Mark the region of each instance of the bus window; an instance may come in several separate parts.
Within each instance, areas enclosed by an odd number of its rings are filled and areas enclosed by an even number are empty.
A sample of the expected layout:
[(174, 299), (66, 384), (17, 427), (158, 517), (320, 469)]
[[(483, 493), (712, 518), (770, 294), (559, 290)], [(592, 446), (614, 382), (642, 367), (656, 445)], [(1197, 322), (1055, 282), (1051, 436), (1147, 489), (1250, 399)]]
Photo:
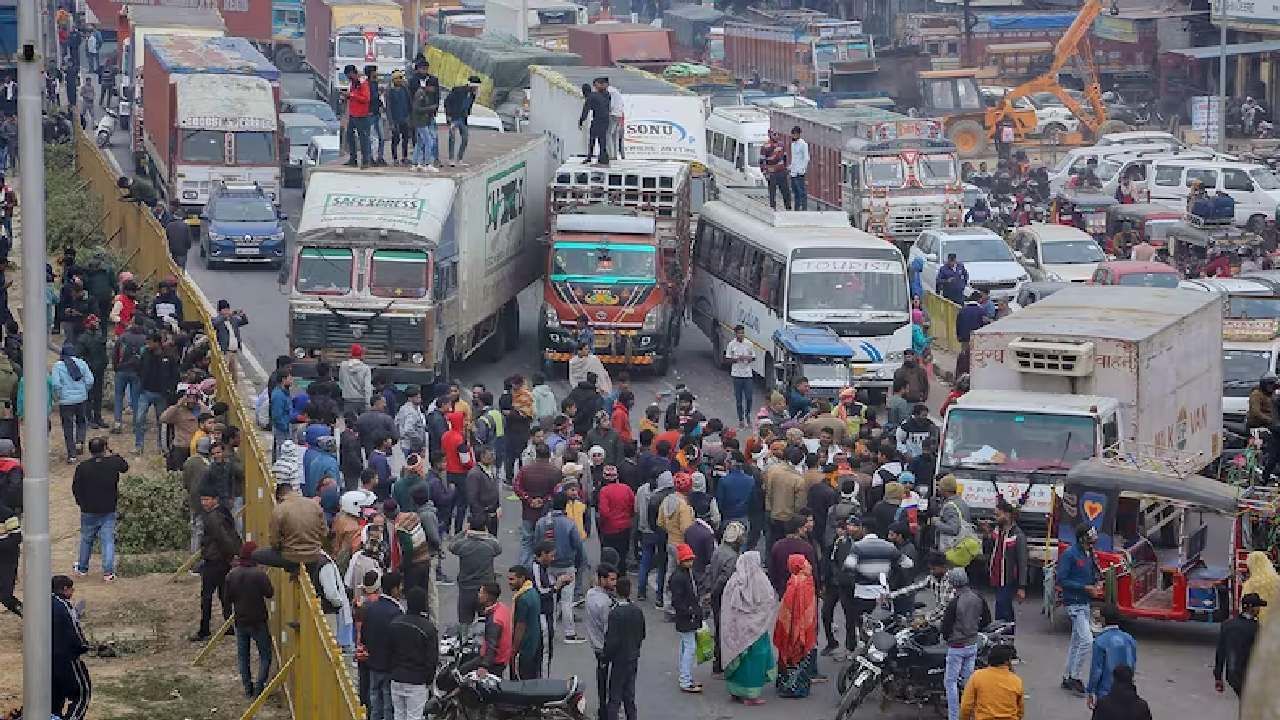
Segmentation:
[(744, 158), (746, 145), (742, 144), (738, 144), (735, 159), (735, 165), (738, 170), (741, 171), (745, 170), (745, 165)]
[(745, 259), (748, 261), (744, 264), (743, 273), (743, 285), (754, 295), (758, 295), (760, 290), (765, 254), (759, 250), (749, 249), (746, 254)]
[(783, 265), (775, 258), (771, 256), (766, 256), (763, 267), (759, 298), (764, 303), (773, 311), (777, 312), (780, 302), (783, 273)]

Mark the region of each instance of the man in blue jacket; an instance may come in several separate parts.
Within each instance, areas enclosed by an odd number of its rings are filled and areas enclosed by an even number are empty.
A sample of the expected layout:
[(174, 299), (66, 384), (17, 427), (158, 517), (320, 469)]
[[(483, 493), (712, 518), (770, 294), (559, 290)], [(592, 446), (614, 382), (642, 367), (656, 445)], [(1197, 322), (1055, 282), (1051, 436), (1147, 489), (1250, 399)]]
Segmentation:
[(272, 456), (273, 462), (277, 457), (280, 444), (290, 437), (290, 425), (292, 418), (292, 407), (290, 392), (293, 380), (292, 373), (286, 369), (270, 396), (270, 421), (273, 437), (273, 447)]
[(1106, 606), (1102, 612), (1105, 625), (1103, 630), (1093, 641), (1089, 680), (1087, 687), (1088, 705), (1093, 710), (1097, 701), (1108, 695), (1111, 691), (1115, 667), (1126, 666), (1136, 671), (1137, 657), (1136, 639), (1119, 627), (1119, 615), (1114, 607)]
[(935, 292), (958, 305), (964, 305), (965, 290), (969, 281), (969, 276), (963, 264), (959, 262), (955, 253), (949, 253), (943, 266), (939, 268), (935, 282)]
[(729, 452), (728, 471), (720, 480), (716, 489), (716, 500), (721, 514), (723, 526), (732, 521), (741, 522), (745, 528), (750, 528), (749, 517), (756, 488), (754, 479), (742, 469), (746, 459), (739, 450)]
[(1072, 633), (1062, 683), (1063, 688), (1082, 695), (1087, 692), (1081, 679), (1084, 661), (1091, 651), (1093, 636), (1090, 621), (1090, 601), (1102, 595), (1100, 573), (1093, 550), (1097, 537), (1097, 530), (1089, 523), (1083, 522), (1076, 526), (1076, 543), (1061, 555), (1057, 564), (1056, 581), (1061, 590), (1063, 604), (1072, 625)]
[(338, 481), (341, 477), (337, 456), (337, 440), (330, 434), (326, 434), (312, 438), (312, 428), (307, 429), (307, 441), (308, 447), (303, 457), (304, 485), (303, 495), (307, 497), (312, 497), (316, 496), (320, 482), (325, 476), (330, 477)]
[(573, 614), (574, 596), (573, 589), (577, 573), (585, 570), (586, 558), (585, 550), (575, 522), (566, 515), (567, 498), (562, 492), (553, 498), (552, 511), (535, 522), (533, 535), (535, 543), (542, 540), (551, 541), (555, 547), (554, 557), (550, 565), (550, 572), (553, 576), (567, 581), (558, 593), (561, 620), (566, 642), (573, 644), (584, 642), (576, 635)]

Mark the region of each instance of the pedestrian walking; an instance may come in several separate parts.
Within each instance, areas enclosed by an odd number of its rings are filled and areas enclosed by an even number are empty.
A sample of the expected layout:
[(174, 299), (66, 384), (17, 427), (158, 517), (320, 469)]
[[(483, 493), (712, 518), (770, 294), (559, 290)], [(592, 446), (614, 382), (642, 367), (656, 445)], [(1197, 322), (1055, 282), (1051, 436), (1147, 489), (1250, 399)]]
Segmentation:
[(770, 629), (774, 627), (779, 604), (776, 594), (761, 565), (759, 552), (752, 550), (744, 553), (737, 558), (734, 572), (725, 587), (721, 602), (721, 623), (719, 640), (729, 693), (736, 700), (748, 705), (761, 705), (765, 702), (761, 696), (763, 688), (776, 671), (776, 653), (770, 637)]
[(57, 405), (59, 418), (61, 422), (68, 464), (75, 464), (78, 454), (82, 452), (88, 429), (87, 404), (94, 377), (87, 363), (76, 356), (74, 346), (67, 344), (62, 347), (59, 360), (55, 363), (50, 375), (49, 383), (53, 398)]
[(1146, 701), (1139, 696), (1135, 685), (1133, 668), (1121, 665), (1115, 667), (1112, 673), (1112, 691), (1099, 700), (1093, 710), (1092, 720), (1152, 720), (1152, 714)]
[(625, 709), (626, 720), (639, 720), (635, 699), (635, 684), (641, 647), (646, 635), (645, 615), (639, 608), (631, 603), (631, 583), (629, 577), (618, 577), (615, 591), (616, 603), (608, 614), (602, 658), (609, 663), (609, 682), (604, 716), (604, 720), (617, 720), (620, 709)]
[(84, 720), (92, 697), (92, 683), (87, 667), (81, 658), (90, 648), (79, 619), (78, 612), (72, 604), (74, 584), (70, 577), (56, 574), (52, 579), (51, 644), (52, 648), (50, 674), (51, 708), (55, 716), (64, 720)]
[(173, 217), (164, 225), (167, 247), (174, 262), (181, 272), (185, 270), (190, 249), (192, 245), (191, 226), (187, 224), (184, 211), (175, 199), (172, 204)]
[(394, 617), (387, 627), (389, 633), (390, 691), (393, 720), (421, 720), (436, 676), (439, 662), (439, 635), (437, 629), (428, 616), (428, 596), (425, 588), (413, 587), (406, 592), (406, 611)]
[(1022, 602), (1025, 598), (1029, 573), (1027, 539), (1017, 522), (1017, 510), (1001, 496), (996, 503), (996, 528), (993, 534), (994, 541), (988, 569), (990, 583), (996, 594), (994, 615), (997, 620), (1015, 622), (1014, 601)]
[(518, 565), (510, 567), (507, 578), (508, 586), (512, 594), (512, 659), (510, 663), (510, 673), (513, 680), (533, 680), (541, 677), (543, 644), (553, 642), (552, 638), (542, 636), (541, 602), (532, 580), (532, 573), (528, 567)]
[(777, 651), (778, 674), (775, 684), (779, 698), (803, 698), (809, 695), (811, 682), (820, 677), (817, 668), (817, 630), (818, 612), (812, 565), (802, 554), (792, 554), (786, 560), (789, 576), (775, 622), (773, 643)]
[(947, 701), (948, 720), (958, 720), (960, 713), (960, 689), (973, 673), (977, 654), (978, 632), (990, 623), (990, 613), (985, 600), (970, 587), (968, 577), (963, 568), (951, 568), (947, 576), (955, 594), (947, 606), (941, 621), (942, 640), (947, 643), (947, 649), (944, 685)]
[[(224, 584), (224, 597), (230, 605), (235, 618), (234, 629), (236, 635), (238, 667), (246, 698), (254, 698), (263, 692), (270, 675), (272, 652), (272, 642), (270, 629), (268, 625), (268, 601), (274, 597), (274, 589), (267, 574), (252, 558), (257, 548), (256, 542), (248, 541), (242, 544), (234, 567), (228, 572)], [(251, 646), (256, 646), (259, 666), (256, 680), (251, 671)]]
[(235, 522), (228, 508), (220, 502), (216, 490), (207, 486), (201, 490), (200, 502), (203, 513), (203, 528), (200, 552), (200, 575), (201, 579), (200, 598), (200, 624), (197, 632), (189, 638), (196, 643), (208, 640), (211, 634), (211, 617), (213, 596), (218, 596), (224, 621), (231, 615), (231, 606), (225, 594), (225, 580), (231, 568), (231, 564), (243, 547), (235, 526)]
[(1025, 711), (1023, 681), (1014, 673), (1012, 665), (1014, 649), (1008, 646), (996, 646), (991, 648), (988, 657), (988, 666), (973, 673), (964, 687), (959, 717), (963, 720), (1022, 720)]
[(1087, 692), (1082, 679), (1084, 662), (1090, 651), (1093, 641), (1090, 601), (1102, 595), (1099, 569), (1093, 550), (1097, 537), (1097, 530), (1091, 524), (1082, 522), (1075, 528), (1076, 542), (1061, 555), (1057, 563), (1056, 584), (1061, 588), (1062, 602), (1072, 623), (1072, 633), (1061, 685), (1064, 689), (1083, 696)]
[(1087, 703), (1092, 710), (1098, 700), (1108, 695), (1111, 690), (1114, 669), (1124, 665), (1136, 671), (1137, 659), (1137, 644), (1133, 636), (1121, 629), (1118, 624), (1120, 617), (1118, 611), (1114, 607), (1104, 606), (1102, 613), (1105, 628), (1093, 639), (1089, 679), (1086, 687)]
[(179, 470), (190, 454), (193, 438), (200, 428), (200, 417), (211, 414), (209, 408), (203, 404), (203, 394), (197, 386), (188, 386), (181, 399), (164, 410), (159, 419), (160, 423), (169, 428), (172, 444), (168, 451), (166, 466), (169, 471)]
[(696, 642), (695, 633), (701, 627), (703, 618), (701, 598), (692, 574), (692, 569), (695, 557), (694, 552), (687, 544), (681, 543), (674, 547), (674, 565), (669, 582), (670, 598), (677, 632), (679, 636), (677, 673), (680, 690), (687, 693), (702, 693), (703, 685), (694, 681), (693, 672), (695, 662)]
[(753, 409), (754, 366), (757, 354), (754, 346), (746, 340), (744, 325), (739, 324), (734, 327), (734, 339), (725, 345), (724, 357), (729, 362), (739, 428), (746, 428)]
[(88, 444), (90, 458), (76, 467), (72, 483), (72, 492), (81, 514), (81, 538), (78, 559), (74, 568), (74, 574), (82, 577), (87, 575), (95, 539), (100, 542), (103, 575), (105, 582), (115, 581), (115, 536), (120, 476), (129, 470), (128, 462), (110, 450), (106, 437), (95, 437)]
[(596, 673), (598, 704), (597, 715), (599, 720), (605, 720), (610, 680), (610, 663), (604, 654), (606, 635), (608, 627), (608, 617), (616, 603), (614, 596), (619, 573), (616, 566), (601, 562), (597, 567), (597, 583), (587, 590), (585, 598), (587, 640), (596, 658)]
[(563, 493), (554, 496), (551, 512), (537, 521), (533, 532), (535, 537), (547, 538), (555, 545), (554, 556), (551, 562), (551, 572), (558, 578), (567, 580), (558, 594), (558, 598), (565, 643), (578, 644), (586, 641), (576, 634), (573, 611), (574, 603), (574, 586), (578, 573), (584, 571), (586, 566), (586, 551), (577, 525), (565, 512), (569, 500)]
[(477, 593), (485, 583), (496, 583), (495, 561), (502, 551), (500, 541), (488, 531), (487, 523), (483, 517), (471, 516), (468, 529), (464, 534), (456, 536), (448, 545), (447, 550), (458, 558), (458, 571), (455, 581), (458, 587), (456, 607), (458, 626), (463, 629), (468, 628), (478, 615)]

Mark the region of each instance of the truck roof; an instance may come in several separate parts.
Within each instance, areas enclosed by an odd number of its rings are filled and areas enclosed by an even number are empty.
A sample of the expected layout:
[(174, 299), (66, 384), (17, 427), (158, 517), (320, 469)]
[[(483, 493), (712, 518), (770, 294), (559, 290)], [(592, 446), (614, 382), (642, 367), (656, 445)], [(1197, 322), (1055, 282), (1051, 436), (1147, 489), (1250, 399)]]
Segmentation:
[(277, 125), (277, 108), (270, 83), (264, 78), (253, 76), (221, 74), (174, 75), (178, 113), (175, 119), (178, 127), (190, 129), (275, 131)]
[(1030, 336), (1067, 335), (1077, 337), (1139, 341), (1157, 334), (1207, 306), (1211, 306), (1215, 316), (1220, 312), (1221, 300), (1217, 294), (1175, 289), (1117, 286), (1081, 286), (1067, 288), (974, 332), (983, 335), (1001, 333), (1025, 333)]
[(211, 8), (129, 5), (126, 12), (131, 27), (173, 27), (178, 26), (198, 28), (210, 28), (225, 29), (224, 19), (218, 10)]
[(1051, 407), (1057, 412), (1092, 414), (1097, 408), (1116, 404), (1116, 399), (1098, 396), (1031, 392), (1011, 390), (984, 390), (975, 388), (957, 399), (951, 408), (980, 407), (996, 410), (1018, 411), (1028, 413), (1035, 413), (1031, 408), (1043, 407), (1046, 411)]
[(280, 72), (250, 41), (242, 37), (204, 37), (180, 35), (148, 35), (145, 40), (146, 47), (150, 49), (162, 67), (170, 74), (203, 73), (240, 74), (253, 75), (273, 81), (280, 80)]
[(578, 93), (582, 84), (589, 84), (597, 77), (607, 77), (612, 85), (617, 87), (624, 95), (630, 93), (646, 95), (684, 95), (695, 96), (693, 92), (669, 82), (656, 75), (633, 68), (604, 67), (554, 66), (534, 66), (530, 68), (531, 73), (541, 75), (554, 84), (566, 85)]
[(481, 173), (490, 162), (532, 144), (545, 141), (542, 136), (530, 134), (514, 133), (486, 133), (480, 141), (473, 140), (467, 147), (467, 165), (452, 167), (445, 166), (435, 171), (415, 172), (412, 168), (401, 166), (373, 166), (360, 169), (347, 168), (340, 157), (322, 168), (326, 170), (334, 170), (357, 176), (379, 176), (383, 175), (425, 178), (453, 178)]

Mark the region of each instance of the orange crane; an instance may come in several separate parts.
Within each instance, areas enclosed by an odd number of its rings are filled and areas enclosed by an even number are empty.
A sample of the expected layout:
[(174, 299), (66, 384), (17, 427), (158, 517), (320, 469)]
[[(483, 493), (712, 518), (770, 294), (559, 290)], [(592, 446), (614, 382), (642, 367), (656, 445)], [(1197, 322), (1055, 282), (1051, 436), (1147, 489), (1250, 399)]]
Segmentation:
[[(1117, 121), (1108, 121), (1105, 105), (1103, 101), (1089, 33), (1095, 19), (1101, 14), (1103, 7), (1101, 0), (1086, 0), (1077, 17), (1056, 44), (1052, 64), (1044, 73), (1009, 90), (1000, 103), (986, 111), (985, 122), (988, 133), (993, 135), (999, 123), (1006, 118), (1012, 121), (1019, 139), (1035, 126), (1034, 119), (1027, 117), (1030, 113), (1017, 111), (1012, 104), (1016, 99), (1036, 93), (1051, 92), (1080, 120), (1082, 124), (1094, 137), (1112, 131)], [(1085, 107), (1060, 84), (1058, 78), (1065, 66), (1072, 61), (1076, 62), (1079, 72), (1085, 83), (1084, 95), (1089, 107)]]

